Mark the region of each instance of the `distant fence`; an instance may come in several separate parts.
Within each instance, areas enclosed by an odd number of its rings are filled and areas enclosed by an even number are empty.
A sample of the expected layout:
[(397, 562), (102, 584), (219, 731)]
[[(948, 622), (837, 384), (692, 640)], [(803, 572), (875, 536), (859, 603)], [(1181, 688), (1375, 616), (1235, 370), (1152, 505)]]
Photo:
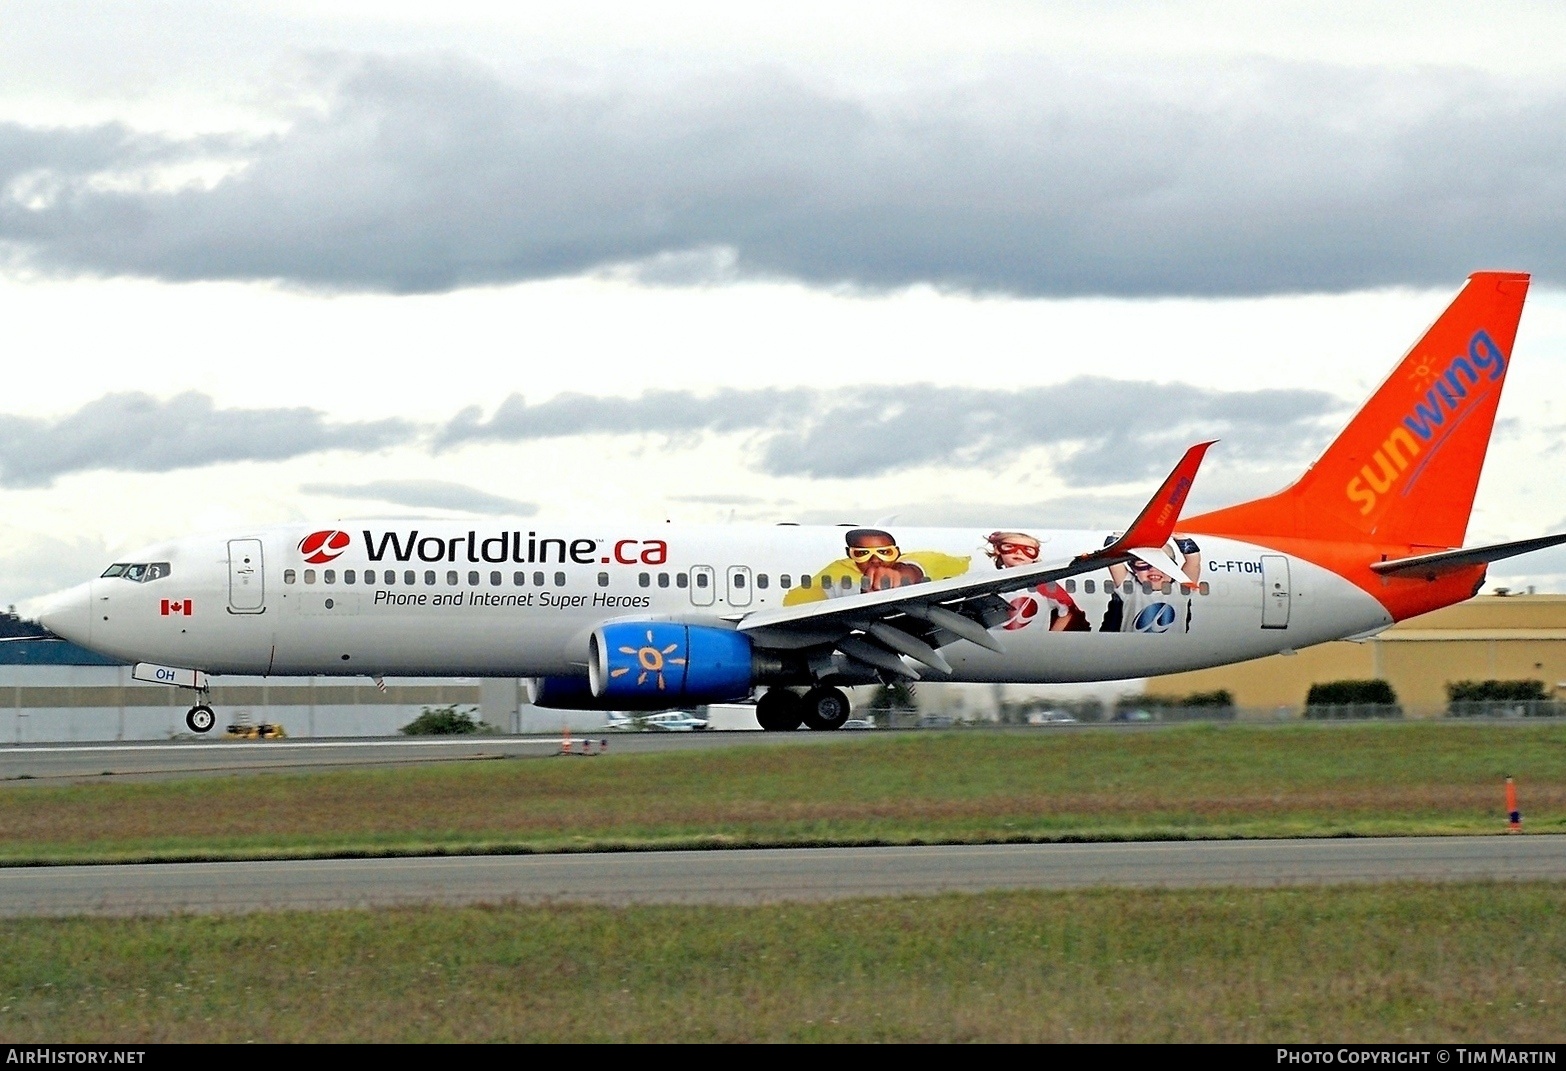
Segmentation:
[(1503, 700), (1473, 701), (1464, 700), (1449, 702), (1446, 712), (1449, 716), (1459, 718), (1529, 718), (1566, 716), (1566, 702), (1558, 700)]
[(1398, 704), (1364, 703), (1348, 703), (1346, 704), (1312, 704), (1304, 707), (1302, 715), (1307, 720), (1338, 720), (1399, 719), (1404, 717), (1404, 708)]

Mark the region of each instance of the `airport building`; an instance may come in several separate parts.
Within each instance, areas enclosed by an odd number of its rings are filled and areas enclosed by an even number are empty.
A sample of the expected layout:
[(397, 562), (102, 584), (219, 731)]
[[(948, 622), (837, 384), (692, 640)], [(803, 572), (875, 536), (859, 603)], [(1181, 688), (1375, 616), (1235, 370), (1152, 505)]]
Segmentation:
[(1239, 708), (1299, 713), (1312, 683), (1339, 680), (1387, 680), (1408, 716), (1438, 716), (1446, 710), (1448, 683), (1465, 680), (1540, 680), (1553, 699), (1566, 698), (1566, 594), (1491, 594), (1402, 622), (1363, 642), (1333, 642), (1282, 655), (1232, 665), (1153, 678), (1146, 682), (1147, 693), (1178, 696), (1227, 689)]

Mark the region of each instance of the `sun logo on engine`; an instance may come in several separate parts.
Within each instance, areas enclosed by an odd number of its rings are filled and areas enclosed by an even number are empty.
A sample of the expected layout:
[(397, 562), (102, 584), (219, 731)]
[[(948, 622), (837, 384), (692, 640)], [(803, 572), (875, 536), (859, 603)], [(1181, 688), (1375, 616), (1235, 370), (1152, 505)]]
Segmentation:
[(640, 671), (636, 683), (638, 687), (643, 686), (651, 679), (655, 679), (657, 690), (665, 690), (666, 686), (663, 670), (665, 666), (685, 666), (686, 659), (668, 657), (680, 647), (677, 643), (672, 643), (660, 649), (655, 645), (653, 632), (648, 630), (646, 644), (640, 647), (621, 646), (618, 653), (634, 656), (636, 666), (624, 666), (611, 670), (610, 677), (622, 677), (638, 667)]

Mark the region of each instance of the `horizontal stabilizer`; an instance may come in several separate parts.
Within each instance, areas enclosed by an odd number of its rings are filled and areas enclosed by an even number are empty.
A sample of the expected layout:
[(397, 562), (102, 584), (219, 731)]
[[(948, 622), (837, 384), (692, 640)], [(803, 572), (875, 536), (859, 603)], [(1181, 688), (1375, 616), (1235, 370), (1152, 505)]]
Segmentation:
[(1420, 576), (1431, 580), (1443, 573), (1474, 565), (1488, 563), (1566, 543), (1566, 533), (1474, 548), (1466, 548), (1373, 563), (1369, 568), (1384, 576)]

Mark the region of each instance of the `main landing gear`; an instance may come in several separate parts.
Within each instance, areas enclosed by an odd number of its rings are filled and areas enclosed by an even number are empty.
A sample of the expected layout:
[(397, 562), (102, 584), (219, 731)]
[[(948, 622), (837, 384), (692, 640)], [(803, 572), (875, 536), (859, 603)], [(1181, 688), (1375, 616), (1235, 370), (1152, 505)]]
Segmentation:
[(847, 695), (838, 688), (824, 687), (812, 688), (802, 696), (784, 688), (775, 687), (768, 690), (757, 703), (757, 720), (765, 731), (792, 731), (804, 725), (813, 730), (825, 731), (839, 729), (848, 719), (852, 708)]

